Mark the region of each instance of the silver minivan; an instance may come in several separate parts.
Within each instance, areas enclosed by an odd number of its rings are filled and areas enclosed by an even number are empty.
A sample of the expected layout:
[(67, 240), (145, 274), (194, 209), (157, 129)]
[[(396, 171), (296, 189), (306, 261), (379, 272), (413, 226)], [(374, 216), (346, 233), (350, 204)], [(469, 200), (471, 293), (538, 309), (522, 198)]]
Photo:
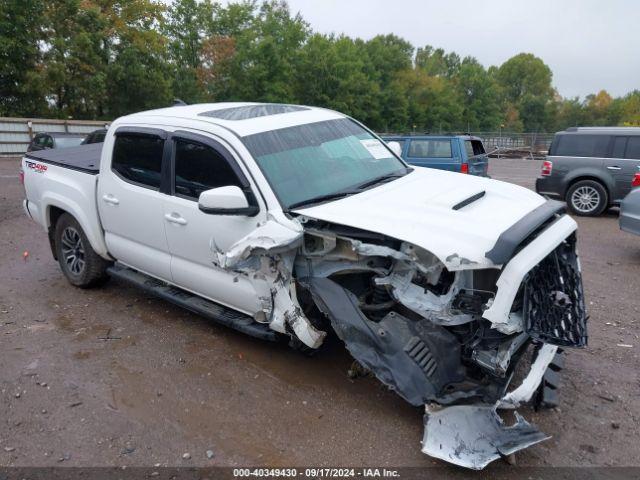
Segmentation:
[(640, 171), (640, 127), (573, 127), (556, 134), (549, 150), (549, 155), (542, 165), (541, 175), (536, 182), (536, 192), (549, 197), (565, 200), (571, 212), (578, 215), (597, 216), (611, 206), (618, 205), (630, 191), (634, 175)]

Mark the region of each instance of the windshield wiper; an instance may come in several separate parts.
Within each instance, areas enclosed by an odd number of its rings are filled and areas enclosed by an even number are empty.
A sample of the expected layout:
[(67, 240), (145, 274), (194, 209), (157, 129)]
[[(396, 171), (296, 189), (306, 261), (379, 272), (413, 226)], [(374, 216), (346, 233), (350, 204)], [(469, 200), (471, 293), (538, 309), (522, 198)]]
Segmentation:
[(345, 190), (328, 194), (321, 195), (297, 202), (292, 204), (287, 208), (291, 209), (331, 200), (342, 198), (355, 193), (359, 193), (360, 189), (356, 190), (351, 189), (349, 190)]
[(408, 169), (403, 172), (397, 172), (386, 174), (363, 183), (357, 186), (357, 190), (361, 191), (367, 188), (378, 184), (385, 183), (394, 179), (402, 177), (409, 173), (413, 169)]

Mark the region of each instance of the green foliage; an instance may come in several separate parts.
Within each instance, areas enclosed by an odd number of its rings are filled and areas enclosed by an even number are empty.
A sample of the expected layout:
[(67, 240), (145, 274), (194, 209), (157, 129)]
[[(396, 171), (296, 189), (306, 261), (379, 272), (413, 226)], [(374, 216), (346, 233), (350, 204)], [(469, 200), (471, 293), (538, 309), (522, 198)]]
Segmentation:
[(46, 106), (44, 98), (45, 93), (37, 79), (38, 75), (37, 71), (41, 55), (38, 43), (42, 38), (42, 25), (38, 20), (42, 15), (44, 4), (43, 0), (1, 0), (0, 5), (0, 116), (24, 115), (31, 116), (42, 114)]
[(530, 53), (517, 54), (499, 66), (484, 67), (473, 57), (460, 58), (458, 54), (428, 45), (416, 49), (409, 42), (393, 34), (377, 36), (368, 40), (314, 33), (299, 14), (293, 14), (283, 0), (242, 0), (226, 4), (207, 0), (0, 0), (0, 115), (47, 116), (110, 119), (130, 112), (170, 105), (174, 97), (189, 103), (207, 101), (257, 101), (310, 104), (340, 110), (380, 131), (428, 131), (432, 132), (505, 130), (550, 131), (576, 125), (640, 125), (640, 90), (614, 99), (605, 90), (582, 99), (562, 99), (552, 87), (552, 72), (544, 62)]

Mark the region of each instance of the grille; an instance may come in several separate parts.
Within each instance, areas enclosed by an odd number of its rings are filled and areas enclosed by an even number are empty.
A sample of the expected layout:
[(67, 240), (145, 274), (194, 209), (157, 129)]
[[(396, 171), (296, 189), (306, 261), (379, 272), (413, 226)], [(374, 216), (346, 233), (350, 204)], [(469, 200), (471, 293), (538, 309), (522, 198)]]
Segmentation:
[(587, 343), (587, 321), (581, 276), (575, 251), (575, 235), (572, 235), (530, 271), (524, 282), (523, 303), (523, 312), (526, 328), (531, 337), (544, 342), (561, 346), (584, 347)]

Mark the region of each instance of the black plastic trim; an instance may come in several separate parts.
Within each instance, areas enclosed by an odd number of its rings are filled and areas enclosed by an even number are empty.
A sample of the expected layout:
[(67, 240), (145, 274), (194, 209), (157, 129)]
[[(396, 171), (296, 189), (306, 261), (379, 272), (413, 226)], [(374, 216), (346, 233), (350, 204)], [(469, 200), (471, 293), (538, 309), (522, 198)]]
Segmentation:
[(462, 201), (452, 207), (453, 210), (459, 210), (483, 197), (487, 193), (484, 191), (482, 191), (478, 193), (473, 195)]
[(559, 202), (554, 200), (548, 200), (521, 219), (501, 234), (493, 248), (485, 253), (485, 256), (495, 264), (504, 264), (512, 257), (519, 245), (537, 229), (555, 215), (566, 213), (566, 206), (563, 202)]
[(247, 216), (251, 217), (257, 215), (261, 209), (256, 205), (251, 205), (247, 207), (237, 208), (209, 208), (203, 207), (199, 205), (199, 209), (204, 213), (208, 214), (221, 215), (238, 215)]
[(127, 134), (139, 135), (146, 136), (155, 136), (165, 140), (168, 138), (169, 134), (168, 132), (162, 129), (152, 128), (147, 127), (127, 126), (123, 126), (116, 129), (114, 135)]

